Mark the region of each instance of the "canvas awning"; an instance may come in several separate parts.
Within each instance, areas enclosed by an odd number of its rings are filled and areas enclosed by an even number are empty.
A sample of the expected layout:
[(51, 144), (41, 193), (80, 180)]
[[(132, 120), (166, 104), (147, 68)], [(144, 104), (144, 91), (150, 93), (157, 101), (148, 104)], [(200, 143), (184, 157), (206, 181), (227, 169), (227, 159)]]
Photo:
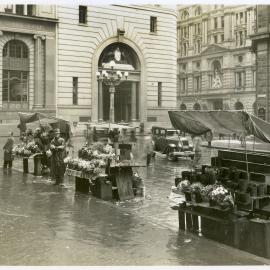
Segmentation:
[(69, 122), (63, 119), (58, 118), (44, 114), (39, 112), (31, 113), (27, 113), (19, 112), (20, 123), (18, 127), (22, 132), (26, 131), (26, 124), (29, 123), (37, 123), (37, 125), (49, 125), (52, 129), (59, 128), (61, 133), (64, 135), (66, 140), (70, 138), (71, 137), (71, 133), (70, 124)]
[(265, 142), (270, 142), (270, 124), (267, 122), (251, 114), (244, 111), (169, 111), (169, 116), (172, 124), (175, 128), (187, 133), (195, 135), (200, 135), (204, 134), (208, 131), (212, 131), (214, 133), (228, 134), (249, 135), (253, 135), (261, 140)]

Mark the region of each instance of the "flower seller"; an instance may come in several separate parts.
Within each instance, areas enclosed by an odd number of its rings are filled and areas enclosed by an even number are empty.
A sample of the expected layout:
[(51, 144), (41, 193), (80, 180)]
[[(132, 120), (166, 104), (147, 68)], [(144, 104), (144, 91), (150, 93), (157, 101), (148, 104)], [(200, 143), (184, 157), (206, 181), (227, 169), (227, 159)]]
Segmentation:
[(64, 139), (60, 137), (60, 129), (56, 129), (54, 132), (54, 137), (51, 142), (50, 149), (52, 153), (51, 160), (51, 173), (52, 179), (56, 180), (55, 181), (55, 185), (63, 185), (64, 176), (65, 170), (64, 157), (65, 159), (65, 141)]
[(12, 150), (13, 148), (14, 143), (13, 132), (11, 132), (10, 131), (9, 136), (3, 148), (4, 152), (4, 169), (8, 168), (6, 167), (8, 166), (10, 170), (12, 168), (13, 156)]

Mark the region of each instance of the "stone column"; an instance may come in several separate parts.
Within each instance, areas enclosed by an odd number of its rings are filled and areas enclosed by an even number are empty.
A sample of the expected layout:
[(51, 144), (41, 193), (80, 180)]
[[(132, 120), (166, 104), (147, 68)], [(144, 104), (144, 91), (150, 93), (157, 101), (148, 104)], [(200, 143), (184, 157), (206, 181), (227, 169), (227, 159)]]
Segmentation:
[(98, 84), (98, 119), (101, 123), (103, 120), (103, 85), (101, 81), (99, 81)]
[(35, 45), (35, 50), (34, 57), (35, 55), (34, 62), (34, 108), (36, 109), (45, 107), (44, 106), (44, 85), (42, 73), (43, 66), (42, 51), (42, 40), (45, 40), (45, 36), (34, 35)]
[(131, 121), (134, 122), (137, 120), (136, 113), (136, 109), (137, 105), (136, 102), (136, 90), (137, 86), (136, 82), (132, 82), (131, 89)]
[(46, 109), (51, 110), (56, 110), (56, 42), (55, 38), (51, 37), (51, 38), (47, 37), (45, 43), (45, 105)]

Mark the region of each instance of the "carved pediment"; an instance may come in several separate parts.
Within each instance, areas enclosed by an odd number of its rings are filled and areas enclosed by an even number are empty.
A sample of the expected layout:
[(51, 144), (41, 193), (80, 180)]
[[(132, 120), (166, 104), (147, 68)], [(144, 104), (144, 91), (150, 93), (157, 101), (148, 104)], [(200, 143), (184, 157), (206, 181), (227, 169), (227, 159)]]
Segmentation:
[(205, 50), (201, 52), (201, 55), (213, 54), (214, 53), (223, 52), (228, 51), (228, 49), (216, 44), (211, 44), (213, 45), (208, 46)]

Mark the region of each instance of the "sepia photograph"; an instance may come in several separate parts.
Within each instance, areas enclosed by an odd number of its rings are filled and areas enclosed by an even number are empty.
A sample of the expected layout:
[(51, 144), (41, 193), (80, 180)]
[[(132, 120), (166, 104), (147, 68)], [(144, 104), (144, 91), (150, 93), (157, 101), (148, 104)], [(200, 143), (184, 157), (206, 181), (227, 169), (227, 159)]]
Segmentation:
[(90, 269), (97, 267), (128, 267), (141, 267), (165, 269), (172, 267), (203, 266), (245, 267), (270, 266), (270, 4), (250, 2), (147, 1), (127, 2), (118, 0), (109, 2), (79, 1), (14, 1), (2, 0), (0, 7), (0, 267), (63, 267), (84, 266)]

